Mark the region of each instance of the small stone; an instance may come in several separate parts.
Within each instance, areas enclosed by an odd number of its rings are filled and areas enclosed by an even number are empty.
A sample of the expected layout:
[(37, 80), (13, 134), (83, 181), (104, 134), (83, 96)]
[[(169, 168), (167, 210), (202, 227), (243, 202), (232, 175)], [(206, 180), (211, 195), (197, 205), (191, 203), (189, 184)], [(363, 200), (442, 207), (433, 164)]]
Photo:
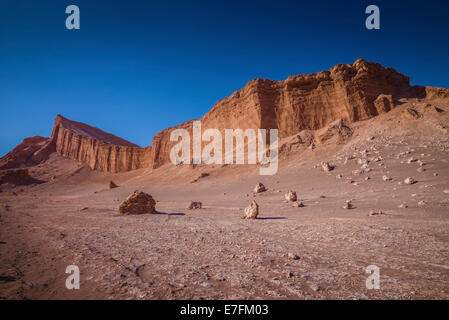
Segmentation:
[(323, 171), (328, 172), (332, 171), (334, 168), (334, 166), (332, 166), (327, 162), (322, 162), (321, 166), (322, 166)]
[(370, 214), (369, 215), (369, 216), (373, 216), (384, 215), (384, 213), (380, 210), (371, 210)]
[(421, 173), (427, 170), (422, 167), (419, 167), (417, 170), (417, 172)]
[(383, 181), (390, 181), (393, 179), (390, 177), (385, 175), (382, 177)]
[(264, 192), (266, 191), (266, 187), (261, 183), (260, 182), (255, 186), (254, 191), (255, 193), (259, 193)]
[(202, 207), (202, 203), (198, 201), (190, 201), (187, 206), (187, 209), (191, 210), (196, 209), (201, 209)]
[(297, 208), (304, 207), (304, 205), (302, 201), (296, 201), (294, 202), (293, 202), (292, 206)]
[(416, 181), (411, 177), (407, 177), (404, 181), (404, 183), (410, 185), (416, 183)]
[(400, 206), (399, 204), (399, 208), (408, 208), (408, 205), (404, 203), (403, 202)]
[(245, 207), (243, 219), (256, 219), (259, 213), (259, 207), (255, 200), (253, 200), (250, 205), (246, 208)]
[(297, 196), (295, 191), (290, 190), (285, 194), (285, 198), (288, 202), (292, 202), (297, 201)]
[(347, 200), (345, 204), (344, 204), (342, 208), (346, 210), (353, 209), (353, 205), (351, 201), (352, 200)]
[(316, 292), (321, 290), (321, 287), (320, 286), (316, 284), (312, 284), (311, 286), (310, 284), (310, 288), (314, 291), (316, 291)]
[(111, 189), (119, 187), (117, 184), (116, 184), (111, 180), (109, 184), (109, 189)]
[(299, 260), (300, 258), (299, 256), (293, 253), (288, 253), (288, 256), (287, 254), (288, 259), (295, 260)]
[(448, 194), (449, 194), (449, 189), (445, 189), (443, 192), (443, 193)]

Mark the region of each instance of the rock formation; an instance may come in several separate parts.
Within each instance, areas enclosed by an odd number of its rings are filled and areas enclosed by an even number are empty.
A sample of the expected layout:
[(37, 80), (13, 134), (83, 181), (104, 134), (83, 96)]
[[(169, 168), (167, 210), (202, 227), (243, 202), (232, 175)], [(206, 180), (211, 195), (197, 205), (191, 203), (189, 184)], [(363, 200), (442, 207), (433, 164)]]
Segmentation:
[(39, 137), (41, 136), (35, 136), (37, 137), (26, 138), (22, 143), (17, 146), (0, 160), (0, 169), (8, 169), (22, 167), (20, 166), (34, 165), (43, 161), (47, 159), (50, 154), (55, 151), (55, 146), (51, 142), (49, 138)]
[(155, 210), (155, 205), (156, 203), (152, 196), (143, 192), (139, 191), (135, 191), (125, 199), (120, 205), (118, 209), (119, 213), (124, 215), (129, 214), (134, 214), (153, 213)]
[(119, 172), (128, 171), (151, 166), (151, 147), (146, 148), (142, 148), (130, 142), (98, 129), (82, 123), (69, 120), (59, 115), (56, 118), (51, 138), (56, 147), (56, 152), (65, 157), (85, 163), (95, 170), (110, 172)]
[[(328, 129), (318, 140), (323, 142), (335, 135), (341, 139), (349, 138), (353, 132), (349, 124), (361, 120), (365, 120), (391, 110), (401, 98), (449, 98), (449, 90), (441, 88), (410, 86), (409, 78), (390, 68), (385, 68), (378, 64), (359, 59), (352, 64), (339, 64), (329, 70), (311, 74), (291, 76), (283, 81), (273, 81), (265, 79), (253, 79), (246, 86), (220, 101), (206, 114), (201, 119), (202, 131), (212, 127), (218, 129), (223, 133), (225, 129), (278, 129), (280, 138), (294, 137), (295, 141), (313, 148), (315, 143), (312, 131), (328, 127)], [(189, 121), (175, 127), (166, 129), (160, 132), (153, 138), (152, 147), (142, 148), (125, 140), (85, 124), (69, 120), (57, 115), (51, 138), (34, 137), (26, 140), (0, 160), (0, 169), (16, 168), (41, 162), (53, 151), (65, 157), (85, 163), (95, 170), (115, 173), (143, 168), (156, 168), (170, 162), (169, 156), (172, 146), (178, 142), (170, 142), (170, 133), (175, 129), (183, 128), (191, 133), (193, 121)], [(417, 118), (421, 115), (413, 109), (405, 111), (405, 117)]]
[(294, 202), (297, 201), (297, 195), (295, 191), (289, 190), (285, 195), (285, 197), (286, 201), (290, 202)]
[(259, 193), (264, 192), (266, 191), (266, 187), (261, 183), (260, 182), (255, 186), (254, 191), (254, 193)]
[(187, 206), (187, 209), (192, 210), (197, 209), (201, 209), (202, 207), (202, 203), (198, 201), (190, 201)]
[(18, 169), (14, 170), (9, 170), (5, 171), (0, 174), (0, 184), (7, 183), (9, 183), (15, 185), (21, 185), (33, 183), (36, 180), (30, 176), (29, 173), (28, 169)]
[(259, 213), (259, 207), (257, 203), (253, 200), (250, 205), (246, 208), (245, 207), (243, 219), (256, 219)]

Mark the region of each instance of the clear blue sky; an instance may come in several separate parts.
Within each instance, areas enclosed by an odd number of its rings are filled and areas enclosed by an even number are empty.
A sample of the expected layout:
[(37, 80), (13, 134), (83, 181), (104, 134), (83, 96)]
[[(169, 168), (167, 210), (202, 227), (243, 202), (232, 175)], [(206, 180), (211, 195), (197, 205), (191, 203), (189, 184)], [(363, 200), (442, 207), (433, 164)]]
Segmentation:
[[(118, 1), (94, 0), (0, 0), (0, 155), (4, 155), (24, 138), (36, 135), (49, 136), (56, 114), (93, 125), (143, 146), (151, 145), (152, 137), (160, 130), (203, 115), (219, 100), (241, 88), (252, 78), (285, 79), (288, 75), (317, 72), (328, 69), (338, 63), (352, 63), (359, 57), (382, 63), (410, 76), (412, 84), (430, 85), (449, 88), (449, 2), (445, 0), (407, 1), (288, 1), (210, 0), (206, 1), (134, 0)], [(376, 3), (381, 9), (381, 30), (368, 31), (365, 27), (365, 7)], [(81, 30), (65, 29), (65, 7), (71, 4), (79, 5), (81, 13)]]

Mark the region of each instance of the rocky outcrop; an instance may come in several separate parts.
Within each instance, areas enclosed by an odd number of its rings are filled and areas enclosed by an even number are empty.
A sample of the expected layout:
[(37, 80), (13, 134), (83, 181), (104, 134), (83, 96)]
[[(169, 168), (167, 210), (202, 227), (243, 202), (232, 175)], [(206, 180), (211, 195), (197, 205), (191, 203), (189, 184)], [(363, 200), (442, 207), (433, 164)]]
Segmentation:
[(186, 208), (190, 210), (199, 209), (203, 208), (202, 207), (202, 203), (199, 201), (189, 201), (189, 202)]
[[(341, 141), (351, 136), (352, 130), (349, 124), (370, 118), (389, 111), (395, 107), (396, 102), (403, 98), (449, 98), (449, 90), (441, 88), (410, 86), (409, 78), (391, 68), (384, 68), (379, 64), (359, 59), (352, 64), (339, 64), (329, 70), (311, 74), (291, 76), (283, 81), (273, 81), (266, 79), (253, 79), (244, 88), (221, 100), (205, 115), (201, 119), (202, 132), (209, 128), (219, 129), (224, 137), (224, 129), (278, 129), (280, 139), (293, 138), (280, 148), (286, 152), (297, 145), (303, 145), (313, 149), (315, 145), (314, 130), (329, 128), (322, 136), (318, 137), (318, 142), (326, 141), (335, 136)], [(38, 137), (28, 139), (0, 160), (0, 169), (11, 168), (42, 162), (53, 150), (65, 157), (85, 163), (93, 169), (113, 173), (133, 170), (141, 168), (156, 168), (170, 162), (170, 150), (176, 142), (170, 141), (170, 134), (175, 129), (185, 129), (192, 134), (193, 121), (186, 122), (178, 126), (166, 129), (158, 133), (153, 139), (151, 147), (143, 148), (118, 137), (82, 123), (69, 120), (57, 115), (50, 139)]]
[(24, 166), (34, 165), (43, 161), (47, 159), (50, 154), (55, 151), (55, 146), (51, 142), (49, 138), (40, 137), (40, 136), (33, 137), (24, 139), (22, 143), (17, 146), (0, 160), (0, 169), (7, 169), (16, 168)]
[[(327, 71), (311, 74), (291, 76), (283, 81), (273, 81), (265, 79), (256, 79), (251, 81), (242, 89), (235, 92), (230, 96), (220, 101), (205, 115), (201, 118), (202, 130), (209, 128), (216, 128), (220, 130), (240, 128), (244, 130), (249, 128), (278, 129), (280, 138), (292, 136), (304, 130), (315, 130), (323, 128), (336, 121), (343, 123), (350, 123), (371, 118), (394, 108), (394, 101), (403, 98), (415, 97), (424, 98), (428, 95), (441, 97), (447, 95), (449, 90), (439, 88), (411, 87), (409, 78), (391, 68), (384, 68), (380, 64), (367, 62), (363, 59), (359, 59), (351, 65), (340, 64)], [(169, 162), (169, 154), (171, 147), (177, 142), (170, 142), (170, 133), (173, 129), (182, 128), (192, 132), (192, 120), (179, 126), (159, 132), (153, 140), (153, 168)], [(349, 132), (344, 126), (344, 134), (348, 136)]]
[(114, 173), (133, 170), (141, 168), (147, 168), (152, 166), (152, 147), (142, 148), (132, 143), (96, 128), (79, 122), (71, 121), (59, 115), (56, 118), (51, 138), (51, 141), (55, 144), (56, 152), (65, 157), (85, 163), (95, 170), (110, 172)]
[(30, 176), (28, 169), (17, 169), (15, 170), (8, 170), (1, 173), (0, 174), (0, 184), (7, 183), (9, 183), (15, 185), (23, 185), (30, 184), (34, 182), (37, 182), (37, 180)]

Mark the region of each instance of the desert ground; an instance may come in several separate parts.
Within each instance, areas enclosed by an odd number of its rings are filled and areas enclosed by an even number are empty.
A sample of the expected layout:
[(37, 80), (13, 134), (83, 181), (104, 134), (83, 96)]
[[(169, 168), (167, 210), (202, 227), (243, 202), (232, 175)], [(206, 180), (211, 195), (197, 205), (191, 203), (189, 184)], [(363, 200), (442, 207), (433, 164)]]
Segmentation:
[[(257, 166), (176, 166), (168, 164), (156, 169), (142, 169), (116, 174), (95, 171), (83, 164), (54, 154), (45, 162), (29, 168), (30, 174), (40, 182), (27, 185), (2, 184), (0, 188), (0, 299), (449, 299), (449, 140), (447, 115), (449, 108), (448, 102), (435, 102), (442, 114), (425, 113), (421, 119), (404, 118), (405, 105), (372, 119), (354, 124), (354, 135), (343, 142), (331, 139), (324, 145), (280, 155), (280, 168), (275, 176), (259, 176)], [(117, 215), (117, 207), (134, 189), (149, 193), (157, 201), (155, 214)], [(77, 265), (81, 270), (80, 290), (68, 290), (65, 286), (67, 265)], [(380, 270), (380, 290), (367, 290), (365, 267), (376, 264)], [(260, 209), (258, 220), (242, 220), (243, 210), (255, 199)], [(305, 206), (297, 208), (284, 200), (284, 193), (293, 189)], [(185, 209), (190, 200), (201, 201), (204, 208), (196, 210)], [(253, 188), (260, 181), (269, 190), (254, 194)], [(331, 172), (323, 172), (321, 165), (325, 160), (335, 167)], [(352, 201), (353, 209), (342, 209), (348, 199)], [(410, 176), (417, 182), (409, 185), (403, 181)], [(120, 187), (109, 189), (111, 179)], [(210, 174), (192, 183), (201, 174)], [(383, 176), (392, 179), (384, 182)]]

